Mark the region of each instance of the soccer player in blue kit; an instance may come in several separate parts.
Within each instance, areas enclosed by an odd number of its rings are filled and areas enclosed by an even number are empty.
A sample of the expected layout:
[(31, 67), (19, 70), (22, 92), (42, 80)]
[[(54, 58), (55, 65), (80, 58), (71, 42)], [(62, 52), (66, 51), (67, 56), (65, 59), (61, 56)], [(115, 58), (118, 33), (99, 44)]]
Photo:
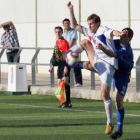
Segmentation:
[(116, 57), (114, 58), (118, 59), (118, 69), (115, 73), (113, 78), (116, 90), (116, 106), (117, 112), (116, 110), (117, 122), (117, 130), (110, 136), (112, 139), (116, 139), (122, 136), (123, 132), (123, 123), (125, 112), (125, 110), (123, 104), (123, 100), (127, 90), (128, 84), (130, 81), (130, 76), (131, 70), (133, 67), (134, 62), (133, 59), (133, 54), (132, 49), (129, 43), (131, 40), (133, 36), (133, 30), (129, 28), (124, 28), (122, 31), (126, 30), (127, 34), (120, 37), (120, 40), (115, 41), (115, 45), (117, 50), (116, 52), (112, 52), (108, 50), (100, 44), (96, 47), (104, 52), (109, 56), (112, 57)]

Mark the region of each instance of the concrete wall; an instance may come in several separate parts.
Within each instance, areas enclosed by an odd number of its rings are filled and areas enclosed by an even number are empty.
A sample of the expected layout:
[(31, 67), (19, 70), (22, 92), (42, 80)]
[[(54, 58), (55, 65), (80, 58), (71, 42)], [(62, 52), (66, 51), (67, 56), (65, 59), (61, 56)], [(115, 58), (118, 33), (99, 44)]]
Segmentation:
[[(35, 18), (35, 10), (36, 0), (0, 0), (0, 23), (11, 20), (15, 25), (18, 33), (20, 45), (22, 47), (35, 47), (36, 45), (39, 47), (53, 47), (55, 44), (55, 40), (54, 27), (59, 25), (62, 26), (62, 20), (65, 18), (69, 18), (69, 12), (66, 6), (68, 1), (69, 0), (37, 0), (37, 44), (36, 43), (36, 38), (35, 33), (36, 35)], [(125, 27), (128, 27), (128, 0), (105, 0), (107, 1), (101, 0), (81, 0), (81, 24), (87, 26), (86, 20), (89, 15), (93, 13), (97, 14), (101, 17), (102, 21), (102, 25), (105, 25), (114, 29), (120, 30)], [(131, 44), (132, 44), (132, 48), (139, 48), (140, 44), (139, 40), (140, 32), (140, 11), (139, 7), (140, 3), (140, 0), (130, 0), (131, 4), (131, 26), (135, 34)], [(38, 59), (38, 63), (49, 63), (51, 56), (52, 51), (47, 51), (45, 50), (40, 52)], [(30, 62), (33, 56), (34, 52), (33, 50), (24, 50), (21, 55), (21, 62), (26, 62), (24, 63)], [(74, 7), (75, 15), (78, 21), (79, 17), (79, 0), (72, 0)], [(41, 66), (37, 68), (39, 73), (44, 73), (48, 72), (49, 67), (45, 66)], [(2, 71), (5, 72), (7, 71), (7, 65), (2, 65)], [(86, 53), (82, 53), (82, 60), (87, 60)], [(135, 51), (135, 61), (136, 61), (140, 53)], [(2, 58), (2, 61), (7, 61), (5, 53)], [(84, 75), (88, 75), (91, 74), (87, 71), (83, 70)], [(2, 34), (4, 29), (0, 29), (0, 37)], [(28, 73), (30, 73), (30, 66), (27, 67)], [(135, 77), (135, 70), (133, 70), (132, 76)], [(81, 35), (81, 39), (85, 38)]]

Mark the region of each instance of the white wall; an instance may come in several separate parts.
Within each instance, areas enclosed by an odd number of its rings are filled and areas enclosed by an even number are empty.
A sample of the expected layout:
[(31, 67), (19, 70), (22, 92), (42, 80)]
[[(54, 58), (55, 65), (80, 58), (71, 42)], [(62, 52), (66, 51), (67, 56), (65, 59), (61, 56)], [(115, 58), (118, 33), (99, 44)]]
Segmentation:
[[(23, 47), (35, 47), (35, 0), (0, 0), (0, 23), (2, 23), (11, 20), (15, 24), (19, 38), (20, 46)], [(54, 27), (57, 26), (62, 26), (62, 20), (65, 18), (69, 18), (69, 12), (66, 5), (67, 5), (68, 0), (38, 0), (37, 7), (38, 5), (38, 47), (45, 47), (43, 48), (52, 47), (52, 49), (55, 44), (55, 40)], [(90, 14), (95, 13), (101, 17), (102, 21), (102, 25), (105, 25), (114, 29), (120, 30), (124, 28), (124, 27), (128, 27), (128, 0), (100, 0), (81, 0), (81, 24), (87, 26), (86, 22), (87, 18)], [(131, 26), (134, 31), (134, 37), (131, 43), (132, 48), (139, 48), (140, 46), (139, 38), (140, 34), (140, 11), (139, 7), (140, 3), (140, 0), (131, 0)], [(39, 63), (49, 63), (51, 57), (52, 51), (42, 50), (39, 55), (38, 60)], [(29, 63), (34, 54), (34, 50), (24, 50), (21, 54), (21, 62)], [(74, 6), (74, 10), (77, 21), (79, 18), (79, 0), (71, 0)], [(46, 73), (49, 67), (43, 66), (38, 68), (38, 73)], [(86, 53), (82, 53), (82, 60), (87, 60)], [(140, 52), (135, 52), (135, 62), (140, 54)], [(7, 71), (7, 65), (2, 65), (2, 71)], [(2, 58), (2, 62), (7, 61), (5, 53)], [(84, 71), (84, 75), (89, 75), (89, 71)], [(4, 29), (0, 29), (0, 37), (2, 34)], [(135, 76), (135, 70), (133, 70), (132, 76), (136, 77)], [(28, 65), (28, 72), (30, 72), (30, 68)], [(86, 37), (81, 36), (82, 39)]]

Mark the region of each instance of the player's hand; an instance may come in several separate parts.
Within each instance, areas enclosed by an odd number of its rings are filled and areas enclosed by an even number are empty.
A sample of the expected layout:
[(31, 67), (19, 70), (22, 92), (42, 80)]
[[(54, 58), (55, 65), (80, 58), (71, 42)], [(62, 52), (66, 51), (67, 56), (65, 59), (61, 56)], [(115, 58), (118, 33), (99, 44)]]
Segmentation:
[(102, 50), (103, 48), (102, 44), (98, 43), (97, 44), (96, 48)]
[(128, 31), (127, 30), (123, 30), (121, 33), (121, 37), (122, 36), (128, 35)]
[(67, 6), (69, 10), (73, 10), (73, 4), (72, 6), (71, 2), (68, 2)]

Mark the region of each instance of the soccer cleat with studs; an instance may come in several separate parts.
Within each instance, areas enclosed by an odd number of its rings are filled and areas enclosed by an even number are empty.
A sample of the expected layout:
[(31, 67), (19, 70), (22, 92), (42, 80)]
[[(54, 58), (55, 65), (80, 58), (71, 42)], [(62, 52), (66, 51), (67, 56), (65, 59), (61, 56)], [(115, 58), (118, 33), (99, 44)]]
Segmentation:
[(116, 131), (111, 135), (110, 136), (111, 139), (116, 139), (121, 137), (122, 135), (122, 133), (118, 131)]
[(114, 128), (114, 125), (112, 124), (107, 124), (105, 132), (106, 135), (111, 134)]

